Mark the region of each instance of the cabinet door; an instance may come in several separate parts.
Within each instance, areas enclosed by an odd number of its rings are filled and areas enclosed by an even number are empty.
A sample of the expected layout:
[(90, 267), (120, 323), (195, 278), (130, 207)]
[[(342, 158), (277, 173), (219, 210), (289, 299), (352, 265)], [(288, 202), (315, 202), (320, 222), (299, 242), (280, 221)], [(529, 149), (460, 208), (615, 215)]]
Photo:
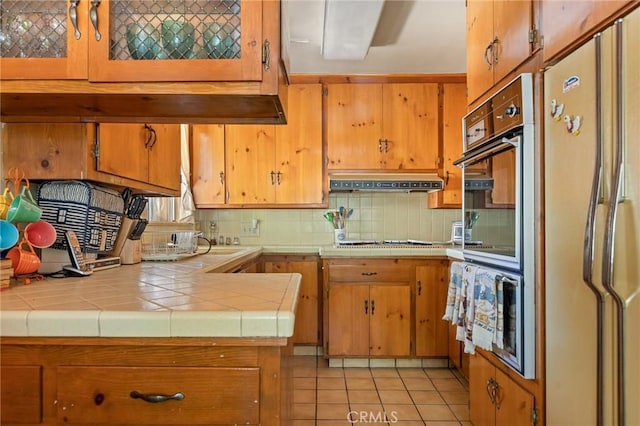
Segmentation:
[(42, 397), (41, 393), (42, 385), (41, 381), (42, 367), (35, 365), (33, 366), (3, 366), (0, 369), (0, 405), (2, 408), (0, 411), (0, 422), (3, 424), (36, 424), (41, 423), (42, 411)]
[(264, 263), (265, 273), (300, 273), (302, 276), (302, 284), (299, 293), (299, 297), (296, 315), (294, 334), (292, 339), (294, 344), (308, 344), (317, 345), (319, 341), (319, 335), (318, 308), (319, 304), (318, 295), (318, 265), (316, 261), (290, 261), (272, 262), (268, 261)]
[(444, 190), (429, 193), (429, 208), (460, 208), (462, 204), (462, 169), (452, 163), (462, 156), (462, 118), (467, 113), (466, 92), (466, 84), (442, 84), (442, 112), (443, 116), (442, 147), (440, 154), (440, 169), (441, 176), (444, 180)]
[[(596, 0), (584, 1), (562, 0), (543, 0), (541, 4), (541, 33), (544, 39), (543, 59), (546, 63), (564, 50), (568, 48), (578, 40), (593, 31), (601, 22), (605, 21), (613, 14), (624, 6), (630, 3), (630, 1), (604, 1)], [(575, 25), (577, 21), (581, 25)]]
[(496, 426), (527, 426), (532, 424), (531, 415), (534, 404), (534, 400), (533, 395), (523, 389), (505, 374), (496, 369), (495, 378), (499, 386), (496, 396)]
[(369, 285), (335, 284), (331, 284), (329, 289), (328, 332), (328, 356), (369, 356), (369, 320), (370, 316), (369, 289)]
[[(2, 20), (0, 31), (4, 36), (0, 53), (0, 79), (87, 79), (88, 54), (87, 52), (89, 35), (88, 28), (88, 1), (80, 1), (74, 8), (67, 0), (54, 0), (27, 2), (20, 0), (3, 0), (0, 4)], [(72, 9), (78, 19), (72, 20)], [(78, 29), (76, 34), (73, 21)]]
[(467, 17), (466, 21), (467, 29), (467, 79), (468, 95), (467, 102), (470, 104), (493, 85), (493, 65), (491, 57), (491, 52), (487, 49), (492, 43), (494, 37), (493, 26), (493, 14), (494, 2), (483, 0), (467, 0)]
[(224, 125), (193, 125), (190, 129), (191, 181), (192, 191), (196, 207), (208, 207), (224, 205), (226, 192), (225, 177), (225, 148)]
[(517, 67), (529, 57), (531, 50), (531, 44), (529, 41), (529, 32), (532, 27), (532, 0), (496, 0), (494, 3), (494, 36), (497, 40), (495, 55), (497, 59), (494, 64), (494, 81), (496, 82), (500, 80)]
[(382, 89), (380, 84), (328, 84), (327, 89), (327, 112), (326, 119), (328, 170), (377, 169), (381, 168), (382, 134)]
[(225, 127), (227, 184), (228, 192), (228, 203), (234, 205), (275, 203), (276, 174), (275, 161), (275, 131), (274, 126), (256, 125), (231, 125)]
[(495, 379), (495, 367), (479, 354), (470, 356), (469, 377), (470, 415), (470, 419), (474, 426), (494, 426), (496, 418), (495, 411), (495, 407), (490, 398), (491, 389)]
[[(217, 1), (199, 2), (192, 0), (177, 2), (132, 2), (111, 0), (98, 7), (98, 24), (101, 37), (97, 38), (92, 26), (89, 31), (89, 80), (97, 81), (262, 81), (262, 37), (263, 9), (262, 1)], [(223, 52), (222, 45), (229, 46)]]
[(429, 169), (434, 171), (437, 167), (439, 130), (438, 125), (438, 85), (434, 83), (422, 84), (413, 84), (406, 83), (402, 84), (382, 84), (383, 114), (383, 127), (382, 131), (383, 145), (382, 168), (395, 170), (418, 169)]
[[(93, 425), (104, 424), (156, 425), (161, 424), (204, 424), (208, 425), (227, 424), (258, 424), (260, 419), (260, 387), (260, 368), (188, 367), (184, 368), (154, 367), (57, 367), (57, 374), (56, 405), (58, 424), (68, 423)], [(183, 394), (183, 399), (173, 399), (158, 403), (145, 402), (140, 396), (133, 398), (132, 393), (156, 395), (168, 395)]]
[(143, 182), (147, 182), (149, 174), (149, 158), (148, 149), (152, 136), (149, 130), (142, 124), (100, 123), (98, 127), (99, 155), (97, 159), (97, 170), (103, 172)]
[(276, 166), (280, 179), (277, 184), (276, 197), (277, 204), (311, 204), (323, 202), (322, 131), (322, 97), (320, 84), (289, 85), (288, 92), (288, 116), (286, 125), (276, 126)]
[(181, 159), (181, 132), (180, 125), (151, 125), (156, 133), (156, 141), (149, 146), (148, 152), (149, 170), (148, 183), (176, 190), (180, 190), (181, 176), (180, 177)]
[(448, 261), (432, 261), (427, 264), (416, 267), (416, 352), (416, 356), (448, 356), (448, 337), (449, 322), (442, 320), (446, 305), (447, 291)]
[(374, 356), (409, 356), (411, 352), (411, 293), (409, 285), (388, 285), (382, 284), (370, 286), (369, 305), (370, 312), (369, 335), (369, 355)]

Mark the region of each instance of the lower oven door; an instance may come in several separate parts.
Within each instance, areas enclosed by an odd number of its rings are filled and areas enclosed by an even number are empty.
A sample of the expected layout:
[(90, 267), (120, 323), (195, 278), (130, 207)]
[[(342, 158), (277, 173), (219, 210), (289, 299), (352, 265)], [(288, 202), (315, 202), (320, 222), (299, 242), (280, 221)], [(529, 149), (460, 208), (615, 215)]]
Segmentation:
[(526, 378), (535, 378), (535, 322), (533, 294), (526, 286), (532, 283), (525, 283), (522, 276), (509, 273), (498, 272), (496, 276), (496, 283), (502, 285), (503, 303), (503, 335), (502, 348), (495, 344), (493, 346), (493, 352), (504, 362)]

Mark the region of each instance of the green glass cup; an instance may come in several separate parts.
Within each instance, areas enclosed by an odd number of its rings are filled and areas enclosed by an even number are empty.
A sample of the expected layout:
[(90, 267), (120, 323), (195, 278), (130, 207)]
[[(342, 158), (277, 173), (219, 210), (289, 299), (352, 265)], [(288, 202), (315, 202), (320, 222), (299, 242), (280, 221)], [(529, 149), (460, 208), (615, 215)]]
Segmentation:
[(195, 27), (191, 24), (187, 22), (168, 19), (162, 22), (162, 27), (161, 31), (162, 35), (163, 46), (167, 54), (170, 58), (177, 59), (191, 58), (193, 55), (193, 50), (195, 42)]
[(150, 24), (144, 24), (136, 22), (128, 25), (126, 31), (127, 46), (132, 58), (137, 60), (146, 59), (161, 59), (163, 54), (161, 37), (159, 32), (155, 27)]

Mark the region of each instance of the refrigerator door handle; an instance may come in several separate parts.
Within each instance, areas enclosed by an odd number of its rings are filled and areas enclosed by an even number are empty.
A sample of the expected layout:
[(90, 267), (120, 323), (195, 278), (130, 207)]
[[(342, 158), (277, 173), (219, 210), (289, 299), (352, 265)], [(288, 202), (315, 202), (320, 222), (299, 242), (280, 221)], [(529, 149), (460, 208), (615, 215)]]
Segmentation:
[(615, 238), (618, 206), (621, 201), (620, 196), (622, 191), (623, 167), (624, 157), (623, 153), (625, 136), (624, 131), (623, 72), (623, 19), (615, 21), (615, 91), (616, 113), (614, 140), (615, 146), (615, 153), (610, 205), (607, 214), (604, 238), (602, 273), (602, 283), (606, 291), (612, 296), (616, 310), (617, 376), (616, 384), (617, 392), (617, 421), (619, 425), (625, 425), (625, 406), (626, 402), (625, 385), (625, 316), (626, 302), (614, 286), (613, 277)]

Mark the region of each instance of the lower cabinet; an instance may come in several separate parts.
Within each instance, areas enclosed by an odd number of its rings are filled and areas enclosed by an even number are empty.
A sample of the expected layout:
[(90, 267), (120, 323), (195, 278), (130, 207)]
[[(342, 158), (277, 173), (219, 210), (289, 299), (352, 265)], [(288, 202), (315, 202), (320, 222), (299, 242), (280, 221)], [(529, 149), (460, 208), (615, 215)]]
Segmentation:
[(2, 337), (1, 381), (1, 425), (41, 424), (49, 426), (65, 424), (92, 425), (214, 425), (245, 424), (278, 426), (291, 415), (292, 371), (292, 345), (283, 338), (63, 338), (38, 338)]
[(319, 258), (315, 256), (293, 255), (263, 255), (264, 273), (300, 273), (302, 276), (302, 282), (300, 290), (293, 338), (292, 336), (292, 343), (302, 345), (319, 345), (321, 341), (319, 298)]
[(415, 297), (416, 327), (415, 348), (416, 356), (447, 357), (449, 353), (449, 323), (442, 319), (445, 311), (448, 287), (448, 260), (430, 260), (419, 263), (416, 267), (416, 293)]
[(2, 366), (0, 369), (0, 424), (4, 425), (9, 424), (36, 424), (41, 422), (42, 414), (42, 368), (38, 365), (24, 365), (22, 366)]
[(57, 421), (61, 424), (201, 424), (259, 424), (260, 368), (208, 368), (202, 367), (172, 368), (140, 367), (64, 367), (57, 367)]
[(534, 396), (521, 387), (512, 379), (477, 352), (474, 356), (470, 356), (469, 392), (470, 396), (470, 417), (474, 426), (516, 426), (533, 424)]

